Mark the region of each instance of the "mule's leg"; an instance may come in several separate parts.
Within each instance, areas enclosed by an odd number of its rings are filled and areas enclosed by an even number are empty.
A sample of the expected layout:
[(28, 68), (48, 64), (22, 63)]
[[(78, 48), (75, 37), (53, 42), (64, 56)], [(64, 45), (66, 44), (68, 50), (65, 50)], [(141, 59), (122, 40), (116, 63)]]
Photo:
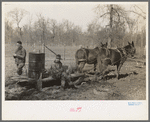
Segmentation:
[(85, 62), (80, 62), (79, 67), (79, 72), (82, 73), (83, 73), (83, 69), (85, 65)]
[(97, 62), (96, 64), (95, 62), (94, 67), (94, 71), (96, 71)]
[(78, 73), (80, 71), (79, 67), (80, 61), (79, 63), (77, 59), (76, 61), (76, 65), (77, 71)]
[(105, 75), (104, 77), (105, 70), (106, 70), (108, 65), (106, 64), (104, 64), (106, 63), (101, 61), (103, 60), (99, 60), (98, 63), (98, 72), (99, 72), (102, 78), (99, 78), (102, 79), (103, 78), (105, 81)]
[(108, 66), (108, 65), (104, 63), (106, 62), (103, 62), (102, 67), (102, 69), (103, 79), (106, 80), (106, 76), (105, 78), (106, 75), (104, 75), (106, 70)]
[(117, 64), (117, 78), (119, 81), (119, 73), (121, 68), (123, 64), (119, 64), (121, 63)]

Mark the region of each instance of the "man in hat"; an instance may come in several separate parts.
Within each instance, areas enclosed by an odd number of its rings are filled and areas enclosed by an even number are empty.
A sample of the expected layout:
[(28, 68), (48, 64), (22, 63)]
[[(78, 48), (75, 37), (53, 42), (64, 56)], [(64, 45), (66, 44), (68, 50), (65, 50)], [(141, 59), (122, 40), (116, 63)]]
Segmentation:
[(63, 60), (61, 59), (61, 55), (57, 54), (59, 55), (56, 55), (56, 59), (54, 60), (54, 64), (49, 68), (51, 69), (45, 70), (47, 71), (42, 74), (46, 75), (45, 74), (49, 76), (43, 79), (39, 79), (43, 82), (52, 82), (50, 81), (54, 82), (55, 81), (54, 85), (55, 83), (58, 84), (56, 83), (61, 82), (61, 77), (64, 70), (63, 71), (62, 62), (59, 60)]
[(43, 79), (39, 79), (37, 80), (41, 80), (44, 86), (44, 84), (50, 84), (52, 85), (59, 84), (60, 84), (63, 89), (67, 87), (74, 87), (74, 85), (79, 83), (81, 80), (82, 79), (80, 79), (73, 83), (71, 80), (71, 78), (69, 74), (70, 74), (70, 67), (69, 70), (65, 71), (62, 66), (62, 64), (60, 60), (62, 60), (61, 57), (61, 55), (57, 55), (55, 60), (54, 61), (54, 65), (51, 66), (49, 70), (47, 70), (45, 74), (49, 74), (47, 75), (49, 76)]
[(17, 41), (17, 48), (14, 55), (12, 56), (15, 58), (15, 62), (17, 66), (17, 71), (18, 75), (21, 75), (22, 73), (22, 69), (25, 65), (26, 57), (26, 50), (23, 48), (22, 43), (21, 41)]
[(62, 62), (59, 60), (63, 60), (61, 59), (61, 55), (57, 54), (59, 55), (56, 55), (56, 59), (54, 61), (54, 66), (53, 64), (49, 70), (49, 72), (54, 79), (59, 80), (61, 79), (61, 76), (64, 70), (63, 71)]

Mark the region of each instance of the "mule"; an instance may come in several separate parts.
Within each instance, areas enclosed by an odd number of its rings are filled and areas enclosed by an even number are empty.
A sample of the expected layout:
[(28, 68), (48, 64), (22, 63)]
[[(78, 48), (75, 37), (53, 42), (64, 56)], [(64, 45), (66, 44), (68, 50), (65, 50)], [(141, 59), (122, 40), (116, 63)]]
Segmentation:
[(108, 65), (113, 65), (115, 66), (116, 64), (117, 68), (117, 79), (119, 79), (119, 73), (121, 68), (123, 64), (129, 56), (130, 57), (134, 57), (134, 55), (136, 51), (135, 46), (134, 48), (134, 43), (132, 40), (132, 43), (128, 42), (128, 45), (127, 45), (122, 48), (113, 49), (103, 48), (100, 49), (97, 57), (98, 67), (98, 71), (102, 76), (104, 78), (105, 69), (107, 69)]
[(106, 44), (102, 44), (101, 42), (101, 47), (96, 47), (93, 49), (81, 48), (78, 50), (77, 50), (75, 55), (76, 63), (77, 70), (79, 73), (83, 72), (83, 69), (86, 63), (89, 64), (94, 64), (94, 72), (96, 70), (97, 60), (97, 56), (99, 52), (99, 48), (107, 48), (107, 42)]

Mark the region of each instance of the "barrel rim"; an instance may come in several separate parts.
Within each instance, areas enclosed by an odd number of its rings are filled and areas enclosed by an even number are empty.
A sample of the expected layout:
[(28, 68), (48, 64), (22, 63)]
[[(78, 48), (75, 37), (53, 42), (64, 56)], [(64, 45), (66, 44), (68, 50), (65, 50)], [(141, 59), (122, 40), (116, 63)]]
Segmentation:
[(39, 53), (33, 52), (29, 52), (29, 54), (37, 54), (35, 55), (42, 54), (46, 54), (44, 53)]
[[(34, 60), (32, 61), (28, 61), (31, 63), (36, 63), (38, 62)], [(44, 63), (43, 62), (42, 60), (38, 60), (39, 64), (40, 62)]]

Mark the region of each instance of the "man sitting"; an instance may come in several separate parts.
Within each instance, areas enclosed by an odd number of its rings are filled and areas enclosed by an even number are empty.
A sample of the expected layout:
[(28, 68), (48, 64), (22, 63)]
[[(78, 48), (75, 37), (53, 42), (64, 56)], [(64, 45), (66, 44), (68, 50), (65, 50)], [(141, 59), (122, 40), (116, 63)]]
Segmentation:
[(43, 86), (47, 86), (48, 84), (48, 86), (53, 85), (62, 85), (60, 86), (64, 89), (67, 87), (74, 87), (74, 83), (77, 84), (79, 82), (80, 82), (81, 79), (80, 78), (75, 82), (72, 82), (71, 80), (70, 71), (70, 67), (69, 70), (65, 71), (63, 68), (62, 64), (60, 60), (61, 60), (61, 55), (57, 55), (55, 61), (54, 59), (54, 64), (51, 66), (49, 70), (48, 70), (44, 73), (42, 74), (47, 74), (48, 76), (49, 77), (42, 79), (38, 79), (42, 81), (43, 85)]

